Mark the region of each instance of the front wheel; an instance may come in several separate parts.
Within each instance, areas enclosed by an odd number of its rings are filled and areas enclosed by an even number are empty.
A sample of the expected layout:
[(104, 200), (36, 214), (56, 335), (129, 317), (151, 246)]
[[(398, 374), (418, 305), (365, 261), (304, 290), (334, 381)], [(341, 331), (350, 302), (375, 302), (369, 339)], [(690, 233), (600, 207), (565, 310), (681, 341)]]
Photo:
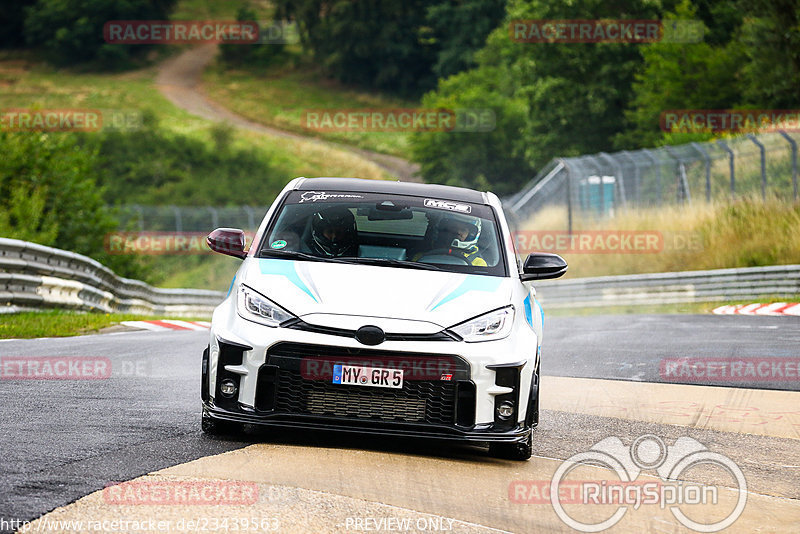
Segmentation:
[(519, 461), (525, 461), (530, 459), (532, 455), (532, 442), (533, 430), (532, 428), (524, 441), (513, 443), (494, 442), (490, 443), (489, 454), (496, 458)]

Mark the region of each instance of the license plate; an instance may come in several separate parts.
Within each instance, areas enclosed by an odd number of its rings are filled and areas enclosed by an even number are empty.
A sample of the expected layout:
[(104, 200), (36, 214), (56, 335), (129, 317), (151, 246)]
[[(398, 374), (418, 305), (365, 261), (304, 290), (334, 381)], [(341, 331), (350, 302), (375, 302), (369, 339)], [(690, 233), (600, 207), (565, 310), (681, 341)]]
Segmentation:
[(403, 384), (403, 370), (395, 369), (368, 367), (337, 364), (333, 368), (333, 384), (341, 384), (374, 387), (402, 388)]

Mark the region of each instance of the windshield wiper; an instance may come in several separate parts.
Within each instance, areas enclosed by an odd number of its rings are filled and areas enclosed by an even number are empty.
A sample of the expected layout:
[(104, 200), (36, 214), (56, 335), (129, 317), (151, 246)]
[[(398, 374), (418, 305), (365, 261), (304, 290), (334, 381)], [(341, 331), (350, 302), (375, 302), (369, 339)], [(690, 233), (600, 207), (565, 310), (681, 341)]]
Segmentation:
[(279, 257), (289, 259), (296, 259), (312, 261), (325, 262), (345, 263), (346, 261), (341, 258), (331, 258), (323, 257), (301, 252), (276, 249), (271, 249), (269, 250), (262, 250), (258, 257), (262, 258), (269, 257)]
[(370, 258), (366, 257), (362, 258), (355, 257), (353, 258), (343, 258), (344, 261), (353, 263), (373, 265), (383, 265), (404, 267), (428, 270), (436, 270), (441, 271), (441, 268), (431, 264), (417, 262), (415, 261), (384, 258)]

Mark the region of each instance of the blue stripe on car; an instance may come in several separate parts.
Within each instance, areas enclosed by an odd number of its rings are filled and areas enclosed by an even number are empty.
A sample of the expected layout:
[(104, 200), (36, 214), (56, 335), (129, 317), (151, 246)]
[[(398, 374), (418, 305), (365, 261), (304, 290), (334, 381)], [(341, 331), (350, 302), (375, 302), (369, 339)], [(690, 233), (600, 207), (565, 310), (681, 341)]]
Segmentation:
[(319, 302), (318, 299), (298, 274), (296, 268), (296, 263), (290, 260), (286, 260), (263, 258), (258, 260), (261, 273), (267, 275), (276, 275), (285, 277), (298, 288), (310, 296), (315, 302)]
[(501, 279), (497, 277), (489, 277), (477, 275), (467, 275), (460, 285), (456, 287), (453, 291), (440, 300), (436, 305), (431, 308), (431, 311), (442, 305), (459, 297), (471, 291), (477, 291), (494, 292), (500, 287)]
[(524, 310), (526, 319), (529, 325), (533, 328), (534, 326), (533, 321), (533, 317), (532, 313), (531, 304), (530, 293), (523, 301)]

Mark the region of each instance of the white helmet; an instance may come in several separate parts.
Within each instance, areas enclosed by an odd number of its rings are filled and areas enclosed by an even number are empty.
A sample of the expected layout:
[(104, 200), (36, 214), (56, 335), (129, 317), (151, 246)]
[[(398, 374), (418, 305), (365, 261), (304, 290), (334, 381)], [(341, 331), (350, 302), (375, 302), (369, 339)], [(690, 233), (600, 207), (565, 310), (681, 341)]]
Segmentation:
[[(480, 218), (458, 214), (449, 214), (441, 218), (438, 224), (438, 239), (446, 243), (446, 246), (463, 250), (467, 250), (476, 245), (479, 239), (481, 230), (481, 222)], [(466, 237), (460, 240), (460, 234), (464, 233), (466, 229)], [(455, 236), (451, 239), (450, 240), (450, 236)]]

